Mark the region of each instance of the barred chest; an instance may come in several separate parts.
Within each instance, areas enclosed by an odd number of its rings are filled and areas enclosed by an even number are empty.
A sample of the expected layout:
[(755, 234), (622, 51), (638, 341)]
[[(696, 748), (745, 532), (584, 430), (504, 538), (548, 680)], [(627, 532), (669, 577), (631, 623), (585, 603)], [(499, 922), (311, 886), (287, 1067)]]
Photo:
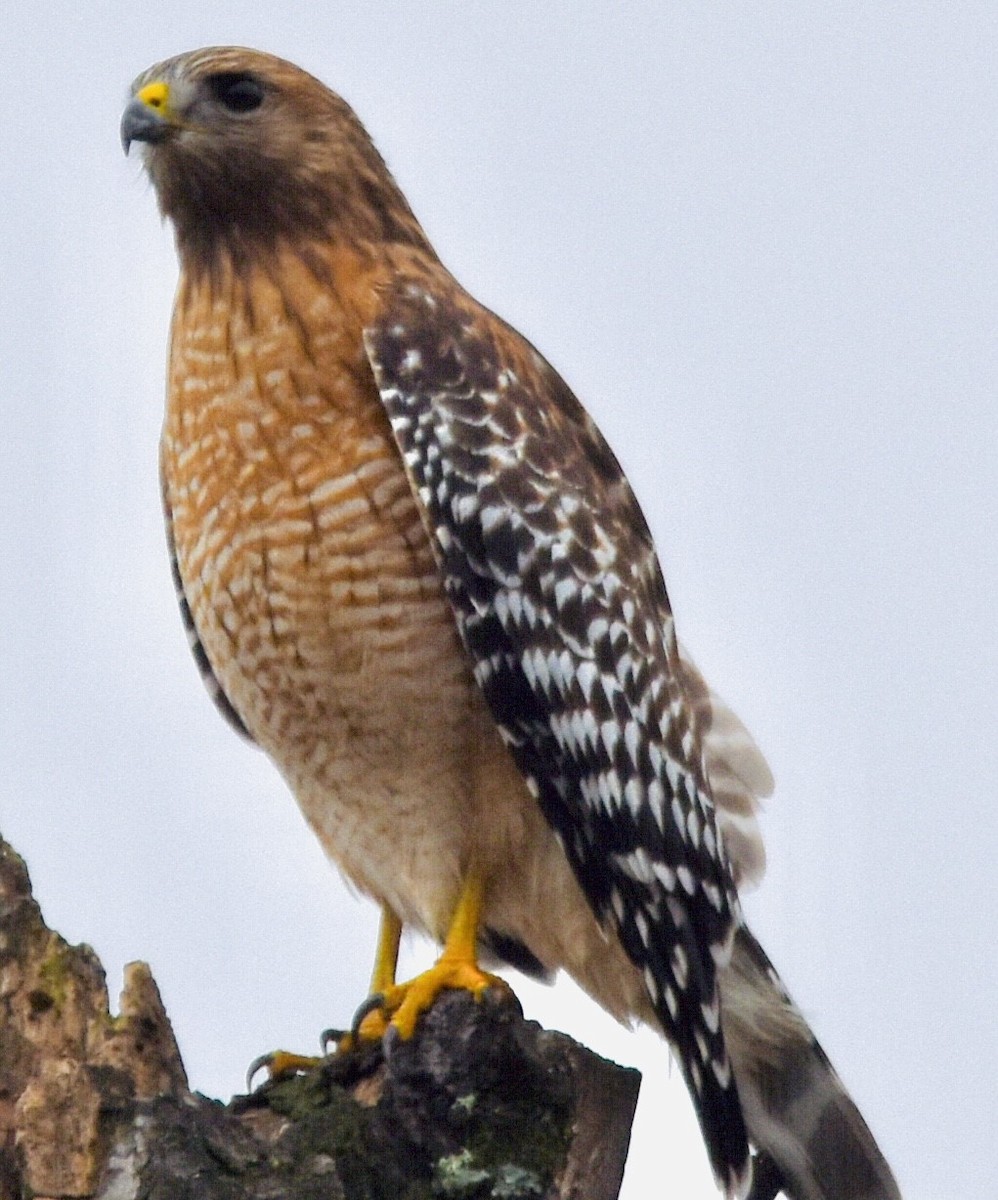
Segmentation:
[(346, 750), (376, 755), (380, 724), (396, 730), (398, 720), (385, 713), (387, 695), (407, 704), (407, 690), (454, 684), (465, 671), (430, 547), (363, 354), (359, 314), (338, 307), (334, 290), (296, 279), (293, 295), (307, 299), (290, 312), (282, 289), (265, 277), (187, 289), (178, 302), (173, 328), (168, 403), (162, 443), (163, 484), (179, 574), (198, 638), (222, 692), (255, 739), (274, 756), (292, 781)]

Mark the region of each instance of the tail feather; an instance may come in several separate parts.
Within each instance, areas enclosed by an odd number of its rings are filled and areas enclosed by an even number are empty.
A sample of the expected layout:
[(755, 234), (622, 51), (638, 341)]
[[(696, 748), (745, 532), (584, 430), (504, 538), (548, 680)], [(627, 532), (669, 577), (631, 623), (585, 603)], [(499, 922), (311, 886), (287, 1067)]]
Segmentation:
[(738, 932), (730, 965), (722, 971), (720, 981), (725, 1035), (749, 1135), (756, 1148), (776, 1164), (783, 1179), (783, 1193), (792, 1200), (901, 1200), (899, 1188), (869, 1129), (800, 1012), (795, 1007), (760, 945), (744, 926)]

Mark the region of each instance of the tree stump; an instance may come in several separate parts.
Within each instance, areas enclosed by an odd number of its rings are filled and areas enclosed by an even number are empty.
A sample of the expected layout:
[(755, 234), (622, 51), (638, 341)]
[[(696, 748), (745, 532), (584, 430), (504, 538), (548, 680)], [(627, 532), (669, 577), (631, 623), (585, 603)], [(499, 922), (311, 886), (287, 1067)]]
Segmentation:
[(98, 1200), (425, 1200), (616, 1200), (641, 1076), (607, 1062), (567, 1038), (523, 1019), (516, 1005), (491, 993), (480, 1003), (463, 993), (445, 993), (420, 1022), (413, 1039), (404, 1042), (391, 1032), (383, 1043), (333, 1057), (316, 1069), (222, 1103), (191, 1092), (170, 1023), (147, 965), (128, 965), (117, 1017), (110, 1016), (104, 970), (89, 946), (70, 946), (44, 924), (24, 863), (0, 837), (0, 1200), (83, 1198)]

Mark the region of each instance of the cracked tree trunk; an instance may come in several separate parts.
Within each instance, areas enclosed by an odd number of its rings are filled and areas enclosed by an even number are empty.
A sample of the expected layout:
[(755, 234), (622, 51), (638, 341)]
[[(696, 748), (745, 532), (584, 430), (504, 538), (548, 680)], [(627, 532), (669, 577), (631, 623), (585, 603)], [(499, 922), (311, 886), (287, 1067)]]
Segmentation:
[(118, 1017), (110, 1017), (104, 971), (89, 946), (72, 947), (44, 925), (23, 861), (0, 837), (0, 1200), (83, 1198), (102, 1200), (410, 1200), (445, 1196), (457, 1200), (614, 1200), (619, 1190), (639, 1083), (639, 1073), (610, 1064), (566, 1038), (524, 1020), (514, 1005), (488, 997), (479, 1004), (463, 993), (446, 993), (421, 1022), (410, 1042), (388, 1037), (387, 1044), (340, 1056), (315, 1070), (222, 1104), (190, 1091), (173, 1032), (149, 969), (141, 962), (127, 966)]

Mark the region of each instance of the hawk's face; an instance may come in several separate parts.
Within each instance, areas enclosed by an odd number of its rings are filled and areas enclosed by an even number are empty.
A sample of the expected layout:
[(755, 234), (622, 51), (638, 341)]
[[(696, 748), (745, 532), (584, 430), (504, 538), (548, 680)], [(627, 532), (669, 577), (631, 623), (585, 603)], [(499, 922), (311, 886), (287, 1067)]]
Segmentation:
[(345, 102), (308, 73), (274, 56), (241, 48), (210, 48), (174, 57), (147, 70), (136, 79), (121, 124), (122, 143), (144, 142), (144, 162), (157, 192), (162, 212), (175, 224), (184, 267), (211, 266), (225, 250), (240, 264), (284, 242), (292, 244), (384, 235), (383, 227), (364, 229), (373, 214), (391, 215), (405, 236), (390, 240), (412, 240), (418, 228), (361, 124)]
[(267, 55), (236, 49), (204, 51), (179, 56), (146, 70), (133, 84), (133, 97), (122, 118), (121, 132), (126, 151), (133, 141), (144, 142), (144, 160), (165, 215), (174, 222), (182, 243), (189, 231), (199, 230), (199, 242), (207, 237), (272, 240), (293, 227), (299, 233), (326, 224), (329, 191), (337, 157), (328, 130), (342, 128), (342, 120), (329, 120), (345, 104), (311, 77)]

